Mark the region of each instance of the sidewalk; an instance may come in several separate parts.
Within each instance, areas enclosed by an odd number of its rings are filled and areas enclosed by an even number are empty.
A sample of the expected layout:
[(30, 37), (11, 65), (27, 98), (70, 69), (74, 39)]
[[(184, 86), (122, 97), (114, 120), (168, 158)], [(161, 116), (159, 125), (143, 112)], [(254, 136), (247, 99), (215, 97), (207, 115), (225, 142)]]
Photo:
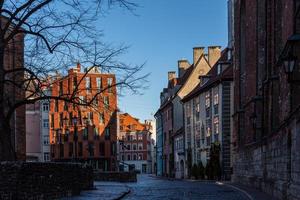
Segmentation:
[(95, 188), (94, 190), (82, 191), (80, 195), (80, 196), (69, 197), (67, 198), (63, 198), (63, 200), (100, 200), (98, 199), (105, 200), (116, 200), (120, 199), (126, 195), (130, 193), (130, 189), (127, 185), (123, 183), (113, 182), (95, 182), (94, 184)]
[(272, 197), (272, 196), (265, 193), (256, 189), (245, 186), (241, 186), (241, 185), (235, 183), (225, 182), (223, 184), (228, 187), (230, 187), (236, 190), (238, 190), (246, 195), (251, 200), (279, 200), (276, 198)]

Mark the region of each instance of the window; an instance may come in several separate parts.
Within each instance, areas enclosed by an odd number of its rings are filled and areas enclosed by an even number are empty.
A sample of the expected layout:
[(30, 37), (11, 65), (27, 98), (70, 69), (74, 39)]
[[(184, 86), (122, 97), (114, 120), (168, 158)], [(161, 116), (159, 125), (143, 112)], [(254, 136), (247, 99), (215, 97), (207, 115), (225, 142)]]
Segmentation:
[(77, 86), (77, 77), (73, 77), (73, 89), (75, 90)]
[(99, 131), (97, 127), (94, 127), (94, 137), (95, 139), (99, 139)]
[(71, 126), (73, 123), (73, 116), (71, 111), (69, 114), (69, 125)]
[(64, 111), (68, 111), (68, 102), (64, 101)]
[(111, 128), (107, 127), (105, 129), (105, 138), (106, 140), (110, 140), (110, 129)]
[(43, 128), (49, 128), (49, 120), (47, 119), (43, 119)]
[(141, 134), (138, 135), (138, 140), (141, 140), (139, 141), (143, 140), (143, 135)]
[(219, 118), (218, 117), (214, 117), (214, 130), (215, 134), (218, 134), (219, 132)]
[(207, 93), (205, 97), (205, 102), (206, 108), (210, 107), (210, 93)]
[(191, 123), (191, 117), (189, 115), (186, 120), (187, 120), (187, 125), (190, 125)]
[(85, 85), (87, 92), (90, 92), (91, 88), (91, 82), (90, 77), (85, 77), (85, 81), (86, 85)]
[(138, 160), (143, 160), (143, 155), (141, 154), (138, 155)]
[(107, 81), (108, 92), (111, 93), (112, 92), (112, 88), (113, 80), (112, 78), (108, 78)]
[(58, 110), (58, 101), (59, 100), (55, 99), (55, 112), (58, 112), (59, 108)]
[(219, 103), (219, 95), (217, 90), (216, 89), (214, 96), (214, 105), (220, 104)]
[(68, 142), (69, 136), (69, 130), (67, 130), (69, 129), (65, 130), (64, 139), (65, 142)]
[(93, 112), (88, 112), (87, 114), (88, 120), (88, 122), (90, 125), (93, 124)]
[(210, 127), (207, 127), (207, 133), (206, 137), (207, 141), (207, 145), (210, 145), (211, 143), (211, 131)]
[(218, 109), (219, 101), (219, 97), (218, 90), (217, 89), (219, 88), (217, 88), (214, 95), (214, 113), (217, 114), (218, 114)]
[(138, 144), (138, 149), (141, 150), (143, 149), (143, 144), (141, 143)]
[(137, 148), (136, 144), (133, 144), (133, 150), (136, 150)]
[(137, 155), (135, 153), (133, 156), (133, 160), (137, 160)]
[(46, 135), (44, 137), (44, 145), (49, 145), (49, 137), (50, 136)]
[(99, 97), (95, 97), (94, 101), (93, 99), (93, 103), (96, 107), (97, 106), (99, 105), (98, 101), (99, 103), (98, 98)]
[(60, 113), (59, 116), (59, 124), (61, 128), (63, 125), (63, 113)]
[(49, 153), (44, 153), (44, 161), (47, 161), (45, 162), (50, 161), (50, 157)]
[(54, 128), (54, 114), (51, 114), (51, 128)]
[(131, 145), (129, 143), (127, 146), (127, 150), (131, 150)]
[(59, 82), (59, 95), (63, 95), (63, 82), (61, 82), (63, 81)]
[(99, 145), (99, 150), (100, 156), (105, 156), (105, 142), (100, 142)]
[(49, 111), (49, 103), (43, 103), (43, 111)]
[(100, 124), (104, 124), (104, 113), (99, 113), (99, 122)]
[(133, 134), (132, 136), (132, 140), (136, 140), (136, 134)]
[(101, 81), (102, 81), (100, 77), (97, 77), (96, 80), (96, 84), (98, 92), (101, 91), (101, 85), (102, 87)]
[(201, 138), (202, 144), (204, 144), (205, 138), (205, 129), (203, 123), (201, 126)]
[(196, 121), (199, 121), (200, 117), (200, 105), (199, 98), (197, 98), (195, 104), (195, 109)]
[(109, 107), (109, 98), (110, 97), (106, 96), (104, 98), (104, 104), (106, 109), (110, 108)]
[(127, 158), (127, 160), (131, 160), (131, 157), (128, 153)]

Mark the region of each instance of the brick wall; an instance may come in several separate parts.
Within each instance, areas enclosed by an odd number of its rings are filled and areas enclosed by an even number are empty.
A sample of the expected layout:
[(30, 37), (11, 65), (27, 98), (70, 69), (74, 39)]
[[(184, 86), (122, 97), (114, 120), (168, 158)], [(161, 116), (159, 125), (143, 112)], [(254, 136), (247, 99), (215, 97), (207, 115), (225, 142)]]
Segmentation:
[(137, 180), (137, 176), (135, 172), (105, 172), (95, 171), (94, 173), (94, 177), (96, 181), (109, 181), (126, 182), (136, 182)]
[(79, 164), (53, 163), (43, 163), (9, 162), (0, 162), (0, 199), (49, 199), (53, 199), (60, 198), (65, 196), (78, 195), (81, 190), (93, 188), (93, 170), (89, 167), (84, 167)]
[(235, 67), (234, 74), (235, 89), (234, 94), (235, 111), (234, 118), (234, 130), (233, 134), (235, 149), (233, 172), (233, 181), (260, 189), (280, 199), (300, 199), (299, 193), (300, 189), (300, 163), (299, 150), (300, 141), (299, 109), (293, 110), (290, 105), (291, 89), (291, 85), (288, 81), (282, 65), (279, 65), (279, 55), (283, 52), (283, 48), (288, 38), (294, 33), (293, 4), (293, 0), (284, 0), (270, 1), (262, 0), (258, 1), (236, 0), (234, 5), (235, 9), (234, 19), (235, 23), (234, 63)]

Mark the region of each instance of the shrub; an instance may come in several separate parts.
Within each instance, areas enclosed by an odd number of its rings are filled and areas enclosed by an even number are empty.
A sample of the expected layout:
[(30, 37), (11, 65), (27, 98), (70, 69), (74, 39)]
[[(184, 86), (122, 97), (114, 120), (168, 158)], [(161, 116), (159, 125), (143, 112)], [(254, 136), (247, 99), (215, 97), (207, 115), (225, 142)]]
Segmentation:
[(197, 170), (198, 168), (198, 174), (200, 179), (204, 179), (205, 177), (205, 169), (201, 161), (198, 163)]
[(198, 172), (198, 168), (196, 164), (195, 163), (192, 167), (192, 168), (191, 172), (193, 177), (196, 179), (200, 178), (199, 177)]

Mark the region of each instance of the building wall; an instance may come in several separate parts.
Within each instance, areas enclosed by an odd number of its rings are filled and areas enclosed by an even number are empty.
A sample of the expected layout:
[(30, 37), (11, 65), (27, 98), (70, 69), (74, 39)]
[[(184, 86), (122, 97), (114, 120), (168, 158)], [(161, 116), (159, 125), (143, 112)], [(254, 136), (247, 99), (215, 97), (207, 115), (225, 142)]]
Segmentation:
[(184, 178), (185, 160), (184, 143), (184, 136), (183, 131), (179, 134), (174, 136), (174, 162), (175, 174), (175, 178), (181, 179)]
[[(25, 113), (26, 109), (25, 105), (18, 107), (15, 111), (13, 116), (10, 120), (11, 133), (11, 137), (12, 145), (16, 154), (18, 160), (26, 160), (26, 130)], [(24, 67), (24, 34), (17, 34), (13, 39), (13, 40), (9, 42), (7, 48), (5, 49), (4, 62), (4, 69), (10, 70)], [(21, 100), (25, 98), (25, 92), (21, 89), (10, 84), (7, 84), (4, 89), (4, 96), (7, 102), (10, 102), (10, 106), (15, 104), (16, 101)], [(11, 73), (8, 75), (6, 75), (6, 78), (18, 83), (22, 82), (24, 79), (24, 71), (20, 71), (17, 73)], [(8, 107), (9, 105), (3, 105)]]
[[(235, 36), (234, 55), (235, 62), (234, 79), (235, 83), (234, 96), (235, 103), (234, 124), (235, 129), (233, 141), (235, 153), (233, 169), (235, 181), (258, 188), (280, 199), (300, 199), (298, 192), (300, 184), (299, 173), (299, 156), (296, 152), (298, 148), (299, 138), (298, 122), (299, 116), (298, 104), (290, 100), (296, 98), (299, 103), (299, 98), (297, 94), (292, 92), (296, 89), (299, 91), (298, 86), (288, 82), (287, 77), (280, 62), (284, 47), (287, 43), (287, 38), (293, 34), (299, 34), (299, 17), (294, 12), (295, 10), (294, 5), (299, 6), (299, 1), (288, 0), (270, 1), (247, 1), (237, 0), (234, 5)], [(299, 45), (296, 44), (292, 53), (299, 57)], [(299, 78), (299, 74), (293, 73), (294, 77)]]
[(156, 121), (156, 156), (157, 170), (157, 174), (158, 176), (162, 176), (163, 174), (163, 168), (164, 170), (163, 163), (163, 131), (162, 122), (162, 118), (159, 112), (155, 115)]
[[(108, 79), (112, 79), (112, 85), (116, 83), (115, 75), (111, 74), (103, 74), (98, 72), (95, 68), (85, 76), (90, 78), (91, 84), (91, 88), (87, 87), (84, 75), (80, 70), (80, 64), (77, 68), (69, 70), (68, 76), (56, 80), (52, 86), (52, 96), (60, 96), (60, 84), (62, 82), (63, 94), (72, 94), (75, 88), (76, 82), (73, 81), (77, 79), (78, 91), (76, 95), (78, 102), (90, 101), (100, 90), (104, 90), (101, 95), (97, 95), (98, 101), (93, 101), (93, 108), (85, 106), (78, 106), (75, 104), (66, 104), (62, 101), (55, 102), (55, 100), (51, 100), (50, 105), (50, 129), (51, 161), (67, 161), (78, 160), (82, 162), (89, 162), (96, 168), (107, 171), (115, 171), (117, 167), (116, 159), (117, 125), (117, 93), (115, 85), (108, 91)], [(76, 127), (71, 119), (75, 116), (78, 118)], [(101, 78), (101, 87), (98, 87), (96, 82), (97, 78)], [(74, 135), (77, 132), (78, 136), (78, 141)], [(67, 121), (63, 121), (66, 117)], [(87, 133), (85, 138), (84, 133)], [(83, 97), (87, 98), (82, 100)]]
[(173, 144), (172, 139), (173, 129), (172, 112), (172, 107), (173, 106), (169, 105), (162, 110), (163, 130), (163, 137), (164, 141), (163, 146), (163, 157), (164, 167), (163, 172), (165, 176), (170, 176), (172, 172), (172, 167), (174, 160), (170, 157), (172, 157), (173, 149)]
[(143, 173), (152, 173), (152, 163), (153, 159), (152, 156), (153, 144), (151, 136), (152, 134), (151, 130), (152, 130), (151, 124), (148, 120), (143, 123), (139, 122), (139, 120), (133, 117), (127, 113), (124, 114), (119, 114), (120, 127), (120, 131), (118, 134), (118, 158), (120, 167), (124, 168), (124, 170), (129, 170), (129, 165), (133, 165), (136, 170), (140, 170), (142, 174)]
[(26, 105), (26, 156), (26, 160), (33, 161), (41, 161), (42, 159), (41, 146), (41, 140), (40, 119), (40, 106), (39, 102), (34, 103), (36, 104), (30, 104)]

